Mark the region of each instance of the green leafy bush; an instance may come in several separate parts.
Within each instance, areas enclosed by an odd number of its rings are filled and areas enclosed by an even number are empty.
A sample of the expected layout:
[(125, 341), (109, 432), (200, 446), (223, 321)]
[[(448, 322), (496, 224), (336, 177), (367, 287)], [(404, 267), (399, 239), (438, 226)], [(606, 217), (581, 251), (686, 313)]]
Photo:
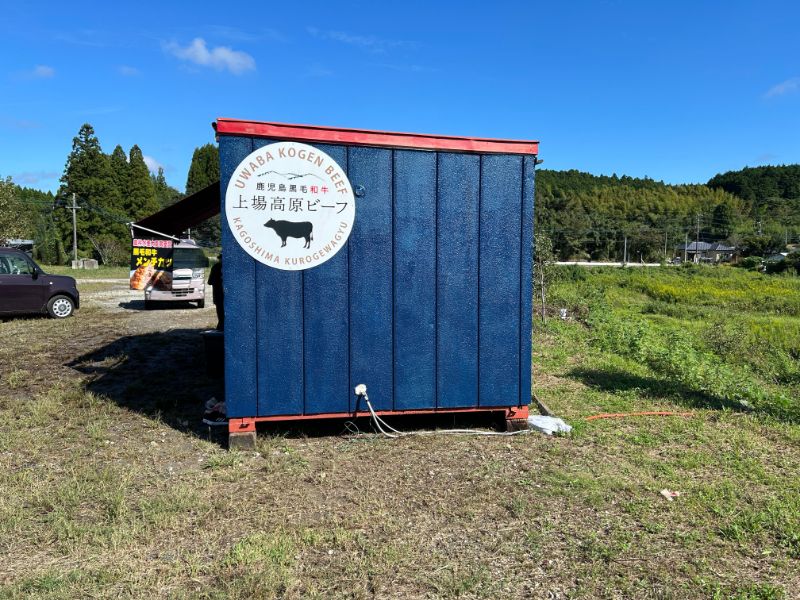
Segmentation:
[(589, 327), (589, 343), (598, 350), (623, 356), (645, 366), (677, 393), (690, 395), (687, 401), (712, 407), (757, 411), (782, 420), (800, 421), (800, 403), (794, 400), (800, 390), (800, 281), (794, 278), (777, 278), (738, 269), (698, 266), (693, 269), (642, 269), (634, 273), (611, 269), (597, 270), (584, 269), (585, 277), (576, 282), (564, 277), (554, 289), (553, 296), (571, 307), (576, 315), (585, 315), (585, 322)]
[(741, 260), (738, 266), (745, 269), (751, 270), (755, 270), (760, 268), (763, 262), (763, 258), (759, 256), (748, 256)]

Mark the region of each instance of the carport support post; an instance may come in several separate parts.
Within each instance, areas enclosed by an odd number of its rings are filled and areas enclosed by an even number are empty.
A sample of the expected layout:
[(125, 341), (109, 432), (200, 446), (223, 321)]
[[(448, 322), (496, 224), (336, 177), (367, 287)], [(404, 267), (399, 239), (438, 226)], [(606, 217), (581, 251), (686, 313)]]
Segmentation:
[(228, 444), (229, 450), (254, 450), (256, 447), (256, 427), (255, 420), (246, 418), (229, 419), (229, 435)]

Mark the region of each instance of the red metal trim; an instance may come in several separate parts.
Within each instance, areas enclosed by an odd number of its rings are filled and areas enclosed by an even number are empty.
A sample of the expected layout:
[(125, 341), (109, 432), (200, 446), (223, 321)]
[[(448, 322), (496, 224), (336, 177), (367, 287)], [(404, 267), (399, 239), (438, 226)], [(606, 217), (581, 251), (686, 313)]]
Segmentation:
[[(229, 420), (229, 432), (236, 433), (255, 431), (255, 423), (260, 422), (276, 422), (310, 420), (367, 417), (371, 416), (369, 411), (358, 411), (352, 413), (346, 412), (313, 414), (309, 415), (286, 415), (233, 418)], [(377, 410), (376, 413), (381, 416), (427, 415), (442, 414), (477, 413), (500, 412), (504, 413), (507, 419), (527, 419), (529, 412), (529, 406), (512, 407), (495, 407), (459, 408), (388, 411)]]
[(252, 418), (233, 418), (228, 421), (229, 429), (229, 433), (247, 433), (256, 431), (256, 419)]
[(312, 142), (337, 143), (355, 145), (485, 153), (522, 154), (538, 154), (538, 141), (510, 140), (393, 132), (264, 122), (220, 118), (213, 125), (218, 135), (242, 135)]
[(529, 406), (524, 406), (522, 407), (509, 407), (506, 412), (506, 419), (522, 419), (527, 420), (529, 413)]

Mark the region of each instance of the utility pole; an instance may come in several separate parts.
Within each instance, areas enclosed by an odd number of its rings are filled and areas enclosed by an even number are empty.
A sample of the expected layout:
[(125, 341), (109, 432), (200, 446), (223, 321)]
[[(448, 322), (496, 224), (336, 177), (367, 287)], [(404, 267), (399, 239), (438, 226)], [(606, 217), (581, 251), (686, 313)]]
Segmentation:
[(688, 259), (688, 229), (685, 235), (684, 254), (683, 262), (686, 263)]
[(546, 306), (545, 285), (544, 260), (542, 260), (540, 268), (541, 287), (542, 309), (541, 315), (542, 323), (545, 323), (546, 319)]
[(695, 258), (695, 262), (698, 263), (700, 262), (699, 258), (699, 254), (700, 220), (700, 215), (699, 212), (696, 216), (696, 237)]
[(762, 221), (758, 219), (757, 224), (758, 232), (758, 236), (762, 236)]
[(665, 261), (667, 258), (668, 236), (668, 230), (665, 229), (665, 240), (664, 251), (664, 255)]
[(623, 262), (624, 267), (627, 263), (627, 235), (625, 235), (624, 238)]
[(76, 194), (72, 192), (72, 206), (70, 207), (72, 211), (73, 233), (73, 262), (72, 269), (77, 268), (78, 255), (77, 254), (77, 234), (76, 215), (76, 211), (80, 208), (76, 204)]

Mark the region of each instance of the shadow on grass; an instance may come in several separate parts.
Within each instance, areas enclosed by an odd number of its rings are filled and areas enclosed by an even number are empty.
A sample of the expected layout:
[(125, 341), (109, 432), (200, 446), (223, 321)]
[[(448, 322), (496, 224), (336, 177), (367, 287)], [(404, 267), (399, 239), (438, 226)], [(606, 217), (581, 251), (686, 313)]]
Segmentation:
[(741, 411), (743, 407), (739, 404), (719, 397), (692, 389), (679, 383), (654, 377), (643, 377), (618, 369), (600, 369), (576, 368), (566, 373), (569, 377), (579, 381), (592, 388), (610, 393), (621, 392), (641, 392), (643, 396), (668, 400), (691, 408), (706, 409), (728, 409)]
[(213, 396), (221, 399), (224, 393), (222, 379), (209, 377), (206, 372), (204, 343), (199, 329), (174, 329), (167, 331), (125, 336), (97, 349), (80, 356), (65, 365), (88, 376), (85, 386), (88, 391), (107, 397), (121, 406), (152, 418), (157, 418), (176, 429), (206, 438), (227, 440), (227, 427), (210, 428), (202, 423), (205, 401)]
[(41, 320), (49, 318), (46, 313), (32, 313), (28, 314), (21, 314), (17, 315), (13, 314), (8, 314), (0, 316), (0, 323), (15, 321), (28, 320), (35, 320), (33, 319)]
[(141, 300), (132, 300), (120, 302), (118, 307), (128, 310), (144, 311), (145, 310), (169, 310), (190, 309), (197, 310), (196, 301), (172, 301), (152, 302), (146, 306), (145, 302), (142, 298)]
[[(213, 396), (220, 400), (224, 398), (223, 380), (207, 375), (205, 348), (200, 329), (176, 329), (167, 331), (125, 336), (97, 349), (82, 355), (65, 365), (89, 377), (85, 384), (87, 390), (110, 399), (126, 409), (157, 419), (180, 431), (227, 445), (227, 426), (210, 427), (202, 423), (206, 400)], [(259, 423), (259, 431), (277, 435), (316, 437), (374, 431), (369, 418), (360, 417), (351, 419), (329, 419)], [(505, 416), (501, 413), (465, 413), (387, 417), (388, 423), (400, 430), (448, 428), (505, 427)]]

